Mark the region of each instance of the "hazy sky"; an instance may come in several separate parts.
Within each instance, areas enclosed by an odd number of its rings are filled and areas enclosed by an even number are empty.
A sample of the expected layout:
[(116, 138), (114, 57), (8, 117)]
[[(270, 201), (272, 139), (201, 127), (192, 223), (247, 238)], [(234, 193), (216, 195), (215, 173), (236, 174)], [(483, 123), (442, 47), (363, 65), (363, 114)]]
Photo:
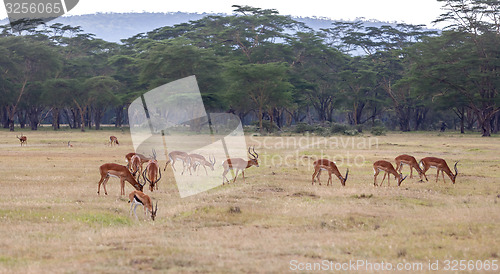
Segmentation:
[[(233, 9), (232, 5), (237, 4), (269, 9), (277, 9), (281, 14), (306, 17), (308, 16), (325, 17), (333, 19), (354, 19), (360, 17), (367, 19), (374, 19), (391, 22), (395, 21), (416, 24), (425, 24), (431, 27), (431, 23), (441, 12), (441, 4), (434, 0), (318, 0), (287, 1), (283, 0), (244, 0), (206, 0), (202, 1), (186, 0), (139, 0), (135, 1), (101, 0), (80, 0), (77, 6), (67, 14), (71, 15), (90, 14), (98, 12), (173, 12), (180, 11), (184, 12), (231, 13)], [(0, 18), (7, 18), (5, 7), (0, 6)]]

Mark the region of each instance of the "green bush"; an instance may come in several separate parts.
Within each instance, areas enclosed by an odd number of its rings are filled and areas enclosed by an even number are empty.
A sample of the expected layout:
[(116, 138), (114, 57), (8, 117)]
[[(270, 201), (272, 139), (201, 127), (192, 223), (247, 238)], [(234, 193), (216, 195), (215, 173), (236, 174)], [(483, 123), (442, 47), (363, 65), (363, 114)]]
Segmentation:
[(346, 125), (337, 123), (333, 123), (330, 128), (330, 132), (333, 134), (343, 133), (347, 130), (349, 130), (349, 127)]
[(382, 126), (374, 126), (376, 127), (372, 127), (371, 131), (371, 135), (372, 134), (376, 136), (379, 136), (387, 134), (386, 133), (386, 128)]
[(346, 135), (351, 136), (355, 136), (359, 134), (359, 131), (355, 129), (347, 129), (349, 130), (345, 130), (343, 134)]

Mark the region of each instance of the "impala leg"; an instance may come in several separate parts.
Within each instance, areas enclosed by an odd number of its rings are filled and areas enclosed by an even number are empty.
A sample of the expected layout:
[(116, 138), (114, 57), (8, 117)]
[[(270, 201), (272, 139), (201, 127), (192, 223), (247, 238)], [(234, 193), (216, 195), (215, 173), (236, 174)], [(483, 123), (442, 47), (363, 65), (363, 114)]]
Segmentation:
[(227, 172), (228, 174), (228, 169), (225, 169), (222, 175), (223, 177), (223, 186), (227, 180), (228, 184), (229, 182), (229, 181), (226, 176)]
[(315, 177), (318, 173), (318, 170), (315, 169), (315, 170), (312, 176), (312, 184), (313, 186), (315, 181)]
[(444, 175), (444, 171), (442, 169), (441, 173), (443, 178), (444, 183), (446, 183)]
[(121, 190), (120, 195), (125, 195), (124, 187), (125, 185), (125, 181), (124, 179), (120, 179), (120, 186)]
[(235, 183), (237, 177), (239, 172), (239, 169), (236, 169), (236, 173), (234, 179), (233, 178), (233, 183)]
[(103, 186), (105, 193), (106, 196), (107, 194), (106, 185), (109, 179), (109, 175), (108, 177), (107, 175), (103, 182)]
[(330, 184), (333, 185), (332, 181), (331, 172), (329, 169), (329, 178), (327, 184), (328, 187)]
[(379, 173), (379, 170), (378, 169), (374, 169), (374, 185), (375, 187), (379, 185), (376, 184), (376, 179)]
[(440, 170), (438, 169), (437, 168), (436, 182), (437, 183), (438, 182), (438, 178)]
[(98, 183), (98, 196), (100, 193), (100, 188), (102, 182), (103, 184), (103, 181), (108, 177), (105, 175), (101, 175), (101, 178), (99, 182)]
[(138, 220), (138, 217), (136, 213), (136, 209), (139, 204), (135, 203), (134, 205), (134, 209), (133, 209), (135, 217), (136, 217), (136, 220)]
[(413, 168), (414, 167), (410, 166), (410, 180), (412, 178), (412, 174)]
[(242, 170), (243, 181), (244, 180), (245, 182), (244, 170)]
[(319, 169), (318, 175), (317, 176), (318, 180), (318, 184), (321, 185), (320, 178), (320, 174), (321, 176), (322, 169)]
[(208, 173), (205, 165), (203, 165), (204, 168), (207, 176), (208, 176)]
[[(381, 182), (380, 186), (382, 186), (387, 174), (387, 172), (384, 172), (383, 180)], [(388, 180), (389, 180), (389, 179), (388, 178)]]

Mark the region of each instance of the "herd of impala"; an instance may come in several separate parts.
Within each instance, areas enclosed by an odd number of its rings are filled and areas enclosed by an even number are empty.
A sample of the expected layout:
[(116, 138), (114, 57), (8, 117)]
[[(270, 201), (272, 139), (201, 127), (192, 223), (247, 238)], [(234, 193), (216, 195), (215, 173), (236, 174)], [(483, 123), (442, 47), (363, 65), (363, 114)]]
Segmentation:
[[(100, 194), (101, 183), (107, 196), (106, 184), (110, 177), (120, 178), (121, 190), (120, 195), (125, 195), (125, 180), (136, 189), (129, 194), (129, 203), (133, 203), (129, 212), (137, 217), (135, 210), (138, 205), (143, 205), (144, 213), (149, 212), (153, 221), (157, 212), (157, 203), (154, 209), (150, 197), (143, 193), (143, 186), (148, 183), (151, 192), (158, 189), (158, 183), (161, 178), (161, 172), (159, 164), (156, 158), (156, 153), (153, 149), (153, 156), (147, 157), (138, 153), (129, 153), (125, 156), (127, 165), (125, 166), (113, 163), (105, 163), (99, 167), (101, 178), (98, 184), (98, 194)], [(437, 168), (436, 183), (438, 180), (440, 171), (445, 182), (444, 173), (446, 173), (454, 185), (458, 172), (456, 161), (453, 173), (444, 159), (433, 157), (422, 158), (419, 162), (411, 155), (403, 154), (395, 158), (396, 169), (389, 161), (379, 160), (373, 163), (374, 177), (374, 187), (379, 186), (376, 181), (378, 175), (382, 170), (384, 174), (380, 187), (387, 176), (387, 185), (389, 186), (390, 175), (394, 175), (399, 187), (406, 178), (401, 172), (403, 165), (408, 165), (410, 169), (410, 178), (413, 178), (413, 168), (417, 171), (420, 177), (420, 181), (427, 180), (426, 172), (431, 168)], [(192, 176), (192, 171), (196, 172), (203, 167), (208, 176), (207, 166), (213, 172), (216, 161), (214, 156), (209, 156), (209, 160), (199, 154), (190, 154), (179, 151), (173, 151), (168, 154), (168, 159), (163, 170), (165, 171), (169, 163), (176, 172), (175, 163), (178, 161), (182, 162), (183, 168), (181, 176), (187, 169)], [(229, 181), (226, 176), (230, 169), (236, 172), (233, 180), (234, 184), (240, 170), (245, 181), (244, 170), (252, 166), (259, 167), (258, 156), (254, 148), (248, 148), (249, 160), (245, 160), (241, 158), (229, 158), (222, 162), (223, 171), (222, 178), (223, 185)], [(349, 173), (348, 169), (343, 177), (335, 163), (327, 159), (320, 159), (313, 163), (314, 171), (312, 178), (313, 186), (316, 178), (321, 186), (320, 175), (323, 170), (327, 171), (329, 176), (327, 186), (332, 184), (332, 173), (338, 177), (342, 186), (345, 186)], [(118, 137), (110, 136), (109, 141), (109, 146), (119, 145)], [(27, 144), (27, 137), (21, 134), (21, 138), (17, 136), (22, 146)], [(68, 147), (74, 146), (68, 142)]]

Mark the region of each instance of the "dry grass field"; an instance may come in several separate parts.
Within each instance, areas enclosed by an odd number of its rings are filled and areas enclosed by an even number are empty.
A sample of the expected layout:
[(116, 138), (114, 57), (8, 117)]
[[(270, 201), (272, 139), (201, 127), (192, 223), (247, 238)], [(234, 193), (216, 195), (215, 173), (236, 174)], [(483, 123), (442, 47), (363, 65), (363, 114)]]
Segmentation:
[[(260, 155), (260, 167), (250, 167), (245, 183), (240, 176), (236, 183), (218, 187), (207, 192), (181, 199), (170, 171), (161, 178), (158, 192), (145, 191), (158, 205), (158, 215), (154, 222), (143, 217), (142, 207), (137, 209), (139, 221), (129, 216), (128, 196), (120, 197), (119, 180), (112, 177), (108, 184), (108, 195), (97, 195), (98, 167), (105, 162), (125, 163), (124, 155), (133, 150), (129, 134), (118, 131), (57, 131), (24, 132), (28, 137), (28, 145), (21, 147), (14, 133), (0, 130), (0, 273), (119, 273), (140, 271), (179, 272), (255, 273), (266, 272), (280, 273), (294, 270), (298, 263), (344, 263), (350, 260), (364, 260), (374, 263), (424, 263), (424, 273), (429, 260), (498, 260), (500, 255), (500, 139), (450, 133), (394, 133), (377, 137), (364, 136), (358, 137), (337, 136), (330, 138), (311, 136), (277, 137), (247, 137), (247, 144), (255, 146)], [(428, 172), (429, 182), (419, 182), (418, 176), (407, 178), (399, 188), (392, 176), (390, 186), (374, 187), (372, 164), (375, 160), (384, 159), (393, 162), (396, 156), (405, 153), (414, 155), (418, 160), (426, 156), (444, 157), (450, 166), (459, 161), (457, 183), (452, 185), (449, 178), (435, 182), (436, 172), (434, 168)], [(345, 188), (334, 175), (333, 186), (326, 186), (327, 176), (325, 172), (321, 176), (322, 185), (311, 185), (312, 161), (323, 155), (335, 158), (343, 175), (348, 166), (350, 171)], [(121, 146), (113, 147), (106, 146), (109, 135), (117, 135)], [(125, 190), (128, 194), (133, 188), (127, 183)], [(402, 173), (409, 174), (409, 168), (405, 166)], [(66, 147), (70, 139), (74, 147)]]

